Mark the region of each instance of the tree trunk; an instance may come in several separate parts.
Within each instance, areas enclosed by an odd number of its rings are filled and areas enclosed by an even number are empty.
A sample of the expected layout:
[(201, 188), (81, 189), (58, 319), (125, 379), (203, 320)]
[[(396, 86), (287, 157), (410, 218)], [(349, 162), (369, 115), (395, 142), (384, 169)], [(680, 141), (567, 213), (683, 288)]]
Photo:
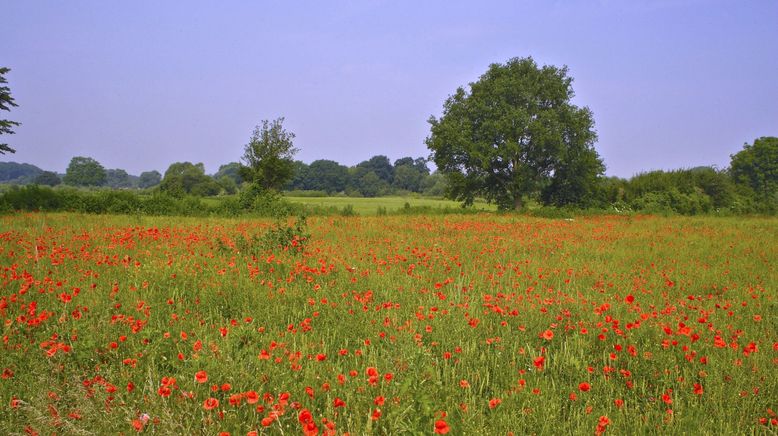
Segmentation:
[(516, 211), (521, 210), (522, 206), (522, 200), (521, 195), (516, 195), (514, 198), (514, 210)]

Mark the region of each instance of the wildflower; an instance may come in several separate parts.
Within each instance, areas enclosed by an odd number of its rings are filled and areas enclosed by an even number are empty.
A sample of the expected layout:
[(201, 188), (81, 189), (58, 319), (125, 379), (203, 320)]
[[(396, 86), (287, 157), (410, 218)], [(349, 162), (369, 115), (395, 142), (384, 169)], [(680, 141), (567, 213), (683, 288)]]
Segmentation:
[(199, 383), (204, 383), (208, 380), (208, 376), (206, 372), (202, 370), (195, 373), (195, 381)]
[(447, 434), (450, 430), (450, 428), (446, 421), (440, 419), (435, 422), (434, 427), (434, 433), (437, 434)]
[(217, 398), (210, 397), (205, 400), (203, 404), (203, 408), (206, 410), (211, 410), (219, 406), (219, 402)]

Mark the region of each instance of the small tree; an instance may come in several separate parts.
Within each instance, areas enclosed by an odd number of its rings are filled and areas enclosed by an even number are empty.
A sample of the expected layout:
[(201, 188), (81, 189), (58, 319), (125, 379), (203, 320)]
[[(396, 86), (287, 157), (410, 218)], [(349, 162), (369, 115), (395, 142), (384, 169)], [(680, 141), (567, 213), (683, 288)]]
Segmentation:
[(492, 64), (486, 73), (466, 91), (461, 87), (445, 101), (442, 118), (430, 118), (431, 134), (426, 141), (438, 169), (447, 176), (450, 196), (471, 205), (476, 196), (482, 196), (504, 209), (521, 209), (524, 196), (535, 195), (550, 185), (545, 200), (562, 205), (576, 201), (592, 189), (592, 180), (603, 172), (604, 167), (593, 146), (596, 137), (592, 114), (587, 107), (580, 108), (572, 104), (573, 91), (566, 67), (538, 66), (532, 58), (513, 58), (505, 64)]
[[(11, 107), (16, 107), (17, 105), (11, 95), (9, 86), (1, 86), (7, 82), (4, 76), (11, 69), (3, 67), (0, 67), (0, 110), (9, 111)], [(13, 134), (15, 133), (12, 128), (21, 124), (18, 122), (8, 120), (0, 119), (0, 135), (5, 134)], [(6, 152), (15, 153), (15, 150), (5, 143), (0, 143), (0, 154), (5, 154)]]
[(249, 180), (267, 190), (279, 190), (294, 176), (294, 156), (298, 150), (293, 144), (294, 133), (286, 131), (283, 127), (284, 117), (271, 121), (265, 120), (255, 127), (249, 142), (245, 147), (242, 159), (245, 164), (242, 168), (241, 174), (245, 180)]
[(67, 185), (76, 186), (101, 186), (105, 184), (107, 177), (105, 168), (98, 162), (92, 158), (88, 157), (77, 157), (72, 158), (63, 178), (63, 183)]

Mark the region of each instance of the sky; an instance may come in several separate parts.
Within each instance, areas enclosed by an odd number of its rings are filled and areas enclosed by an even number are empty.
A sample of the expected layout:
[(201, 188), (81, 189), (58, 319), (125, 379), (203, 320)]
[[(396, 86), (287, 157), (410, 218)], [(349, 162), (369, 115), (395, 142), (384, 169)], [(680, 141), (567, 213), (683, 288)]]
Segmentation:
[(64, 172), (72, 156), (91, 156), (107, 168), (123, 168), (133, 175), (153, 169), (163, 173), (173, 161), (204, 162), (207, 172), (215, 173), (222, 164), (240, 160), (255, 124), (284, 116), (284, 127), (295, 134), (298, 160), (331, 159), (350, 166), (376, 155), (428, 157), (429, 116), (441, 116), (444, 100), (458, 88), (478, 80), (491, 64), (529, 55), (542, 65), (568, 66), (575, 93), (574, 104), (592, 109), (599, 139), (595, 145), (611, 176), (628, 177), (643, 171), (712, 165), (725, 169), (732, 155), (761, 136), (778, 136), (778, 1), (659, 0), (433, 1), (94, 1), (0, 1), (4, 18), (0, 33), (0, 66), (12, 68), (6, 79), (18, 106), (0, 117), (21, 122), (15, 133), (1, 138), (18, 152), (0, 156), (0, 161), (30, 162), (44, 169)]

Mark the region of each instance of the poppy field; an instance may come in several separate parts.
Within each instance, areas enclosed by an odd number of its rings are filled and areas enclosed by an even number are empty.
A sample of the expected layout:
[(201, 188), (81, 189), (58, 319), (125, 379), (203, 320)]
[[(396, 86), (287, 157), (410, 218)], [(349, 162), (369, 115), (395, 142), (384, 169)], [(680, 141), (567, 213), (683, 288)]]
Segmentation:
[(605, 216), (557, 220), (498, 214), (430, 216), (318, 217), (308, 219), (307, 235), (280, 247), (263, 243), (271, 221), (59, 214), (17, 214), (0, 217), (0, 433), (5, 434), (440, 434), (777, 434), (778, 422), (778, 220), (767, 218), (716, 218)]

